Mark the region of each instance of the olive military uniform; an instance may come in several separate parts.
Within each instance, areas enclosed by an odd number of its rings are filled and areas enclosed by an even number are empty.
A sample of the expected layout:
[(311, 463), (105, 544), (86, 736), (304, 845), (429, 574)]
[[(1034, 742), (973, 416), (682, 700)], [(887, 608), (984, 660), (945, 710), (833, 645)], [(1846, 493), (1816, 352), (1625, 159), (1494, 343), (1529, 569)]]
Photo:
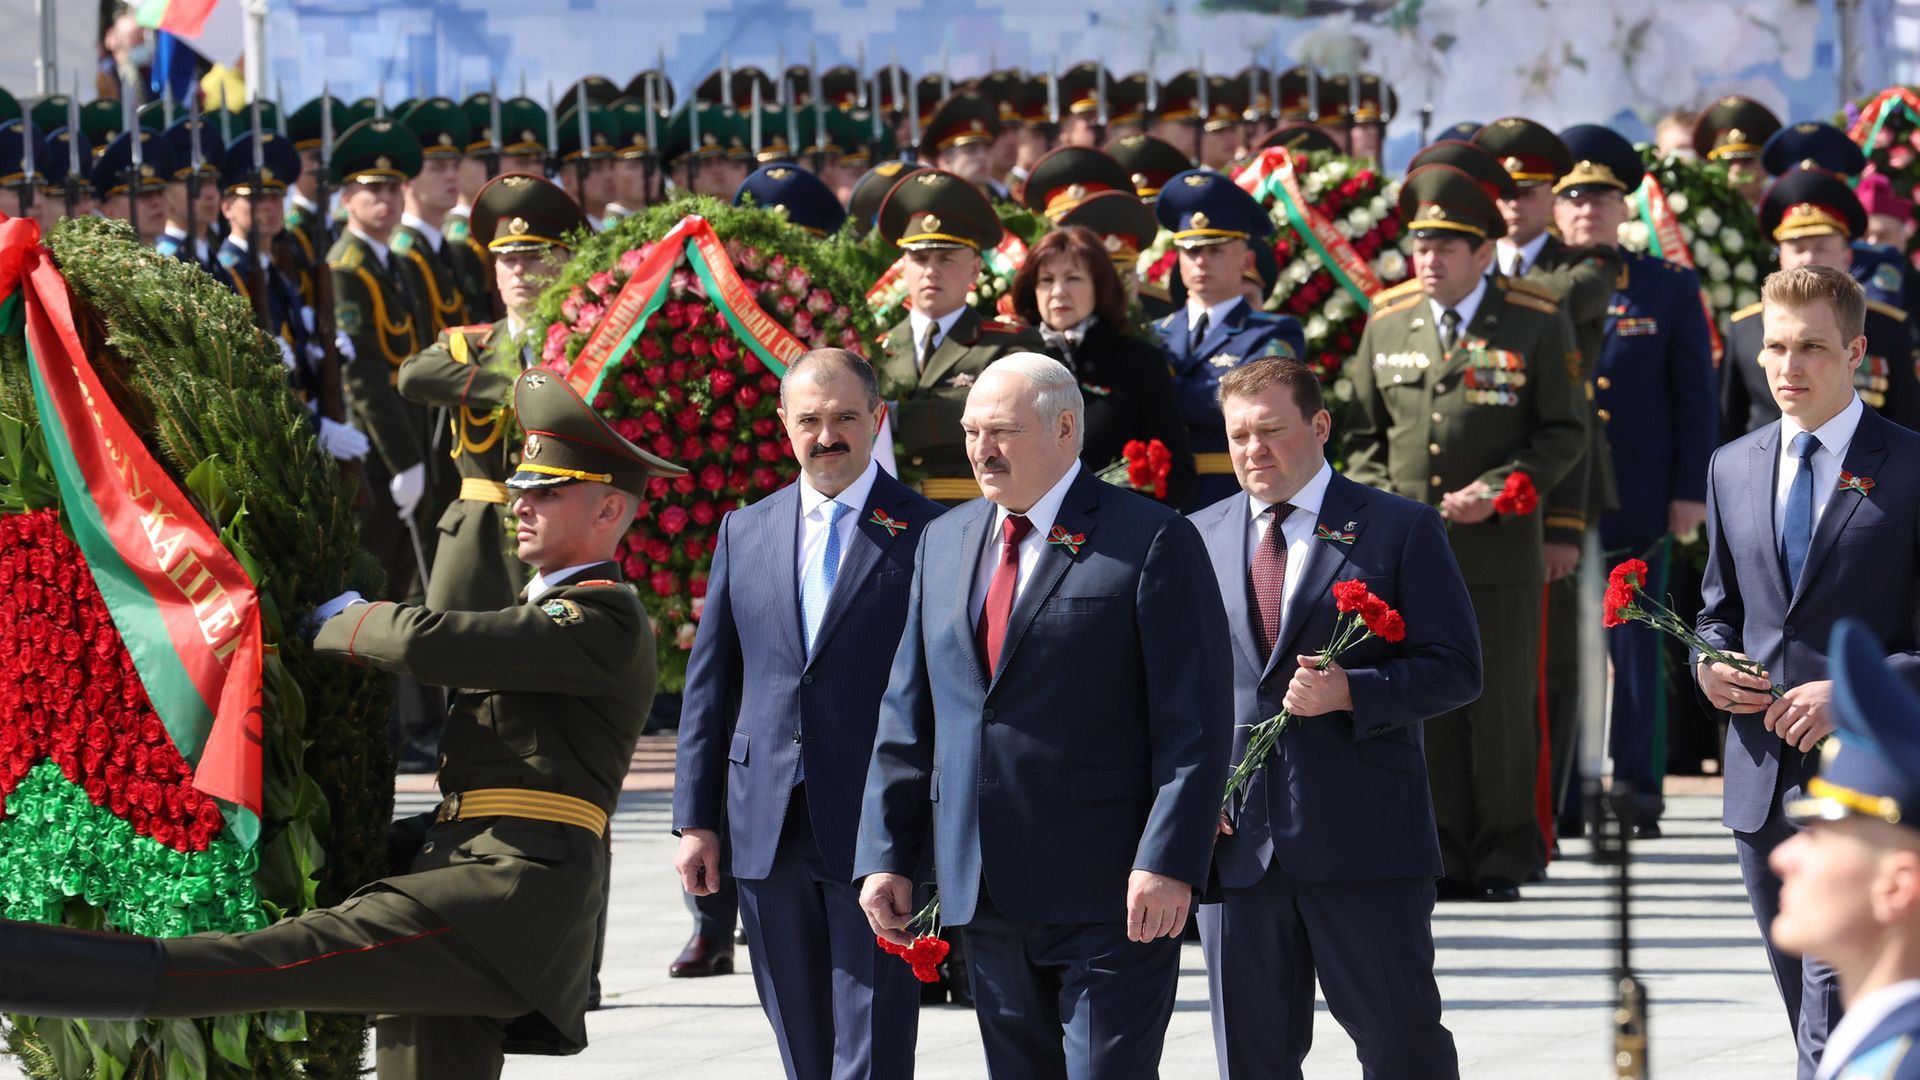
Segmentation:
[[(1444, 349), (1435, 306), (1416, 280), (1380, 294), (1347, 374), (1355, 393), (1343, 447), (1350, 477), (1429, 504), (1478, 480), (1498, 491), (1509, 472), (1522, 471), (1548, 491), (1575, 467), (1587, 443), (1587, 404), (1577, 386), (1579, 357), (1558, 298), (1538, 285), (1488, 278), (1481, 301), (1451, 350)], [(1486, 663), (1483, 694), (1475, 704), (1426, 724), (1427, 757), (1446, 874), (1455, 883), (1512, 887), (1530, 874), (1543, 856), (1534, 807), (1537, 750), (1535, 700), (1541, 631), (1542, 533), (1538, 518), (1494, 516), (1479, 524), (1452, 524), (1448, 534), (1475, 605)], [(1463, 172), (1446, 165), (1428, 165), (1410, 175), (1402, 193), (1403, 212), (1414, 230), (1485, 237), (1501, 228), (1494, 204)]]

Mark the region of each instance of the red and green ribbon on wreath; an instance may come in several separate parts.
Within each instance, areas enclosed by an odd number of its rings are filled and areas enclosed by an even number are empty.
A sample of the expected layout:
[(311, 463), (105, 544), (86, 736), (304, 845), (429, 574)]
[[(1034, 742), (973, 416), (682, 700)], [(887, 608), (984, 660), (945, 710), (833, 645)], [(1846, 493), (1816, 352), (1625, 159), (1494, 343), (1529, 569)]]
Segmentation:
[(1269, 148), (1246, 165), (1235, 177), (1235, 182), (1257, 200), (1272, 198), (1282, 207), (1295, 232), (1303, 238), (1335, 279), (1352, 297), (1362, 311), (1371, 312), (1371, 297), (1382, 289), (1383, 285), (1368, 262), (1336, 228), (1308, 202), (1300, 187), (1291, 152), (1283, 148)]

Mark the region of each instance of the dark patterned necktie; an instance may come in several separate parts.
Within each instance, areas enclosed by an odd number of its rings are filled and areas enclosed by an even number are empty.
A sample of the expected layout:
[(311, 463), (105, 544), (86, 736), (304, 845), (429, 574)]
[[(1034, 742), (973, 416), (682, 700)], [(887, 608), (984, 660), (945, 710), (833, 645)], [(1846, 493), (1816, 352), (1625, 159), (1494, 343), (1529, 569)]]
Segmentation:
[(1457, 310), (1449, 308), (1442, 313), (1442, 331), (1441, 335), (1443, 350), (1450, 353), (1458, 340), (1461, 317)]
[(1209, 315), (1208, 311), (1202, 311), (1193, 323), (1188, 348), (1190, 354), (1198, 351), (1210, 327)]
[(1251, 560), (1250, 583), (1254, 608), (1254, 626), (1263, 649), (1262, 657), (1270, 657), (1277, 644), (1281, 625), (1287, 557), (1287, 545), (1281, 526), (1295, 509), (1291, 504), (1283, 503), (1268, 508), (1264, 513), (1270, 514), (1272, 518)]

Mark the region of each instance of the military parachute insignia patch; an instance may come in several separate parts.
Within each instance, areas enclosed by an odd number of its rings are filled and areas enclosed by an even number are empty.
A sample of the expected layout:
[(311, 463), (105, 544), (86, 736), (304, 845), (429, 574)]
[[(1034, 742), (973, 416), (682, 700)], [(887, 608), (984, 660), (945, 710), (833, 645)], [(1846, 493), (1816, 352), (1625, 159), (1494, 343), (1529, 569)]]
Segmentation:
[(541, 611), (557, 624), (563, 627), (578, 625), (584, 621), (584, 617), (577, 605), (570, 600), (560, 599), (552, 599), (541, 604)]

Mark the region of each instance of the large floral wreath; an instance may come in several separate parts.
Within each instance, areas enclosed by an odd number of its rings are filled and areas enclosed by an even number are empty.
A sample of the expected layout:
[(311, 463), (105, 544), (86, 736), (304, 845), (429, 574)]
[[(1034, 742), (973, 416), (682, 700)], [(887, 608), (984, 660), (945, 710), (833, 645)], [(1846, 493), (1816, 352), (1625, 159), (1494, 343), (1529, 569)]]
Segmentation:
[[(0, 810), (0, 916), (165, 937), (207, 930), (241, 931), (339, 899), (385, 870), (384, 837), (391, 813), (391, 765), (383, 740), (384, 695), (367, 672), (316, 661), (282, 622), (346, 588), (372, 588), (378, 572), (358, 549), (350, 481), (318, 450), (307, 415), (287, 388), (284, 368), (243, 302), (197, 269), (138, 245), (124, 224), (87, 219), (61, 222), (46, 241), (54, 277), (16, 221), (0, 244), (0, 330)], [(133, 651), (149, 658), (167, 647), (162, 634), (104, 594), (107, 584), (76, 540), (78, 524), (98, 511), (73, 504), (74, 430), (39, 410), (47, 376), (28, 352), (21, 313), (51, 326), (46, 289), (72, 300), (70, 327), (109, 400), (92, 402), (145, 445), (146, 479), (175, 485), (201, 519), (184, 524), (216, 559), (231, 558), (253, 585), (265, 655), (259, 655), (260, 728), (256, 815), (214, 797), (202, 772), (215, 739), (180, 744), (173, 714), (159, 715)], [(200, 1021), (79, 1022), (7, 1017), (6, 1046), (34, 1077), (244, 1075), (357, 1076), (364, 1051), (364, 1018), (277, 1013)], [(34, 263), (36, 309), (26, 304), (21, 264)], [(113, 596), (127, 595), (123, 573)]]
[[(683, 253), (664, 282), (664, 297), (625, 350), (613, 356), (592, 404), (629, 440), (690, 469), (687, 477), (656, 479), (620, 549), (623, 571), (636, 585), (656, 628), (661, 689), (679, 691), (703, 604), (720, 516), (785, 486), (799, 471), (776, 413), (781, 363), (740, 329), (758, 320), (713, 292), (705, 269)], [(870, 309), (856, 300), (865, 291), (854, 262), (831, 241), (816, 240), (765, 211), (727, 207), (711, 199), (687, 198), (624, 220), (613, 230), (584, 242), (561, 278), (540, 301), (546, 325), (543, 364), (568, 373), (657, 243), (672, 242), (689, 214), (701, 219), (719, 241), (749, 300), (803, 348), (841, 347), (865, 356), (876, 331)]]
[(1760, 284), (1773, 268), (1772, 245), (1763, 238), (1755, 211), (1729, 186), (1726, 166), (1673, 156), (1657, 157), (1651, 148), (1643, 148), (1647, 177), (1629, 201), (1636, 215), (1621, 227), (1618, 241), (1628, 249), (1650, 253), (1695, 269), (1712, 313), (1721, 325), (1734, 312), (1758, 301)]

